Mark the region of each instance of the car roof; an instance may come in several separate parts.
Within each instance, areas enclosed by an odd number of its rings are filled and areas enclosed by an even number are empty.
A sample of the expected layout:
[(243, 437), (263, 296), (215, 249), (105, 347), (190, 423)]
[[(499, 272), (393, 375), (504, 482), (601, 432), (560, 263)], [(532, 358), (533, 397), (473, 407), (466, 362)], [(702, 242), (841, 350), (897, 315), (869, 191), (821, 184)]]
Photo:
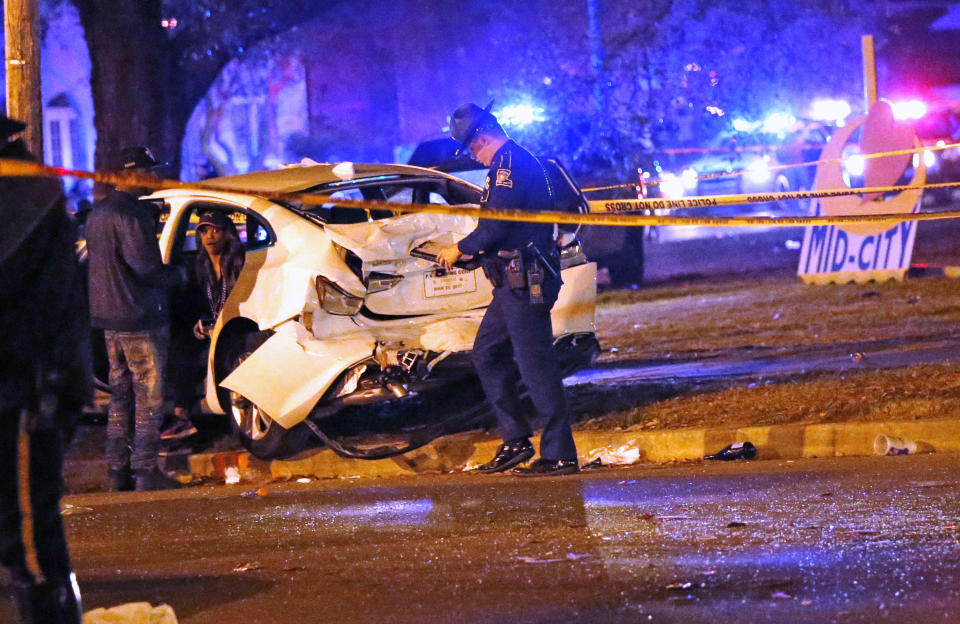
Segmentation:
[(388, 164), (321, 163), (317, 164), (298, 165), (275, 170), (261, 171), (209, 179), (201, 182), (205, 187), (220, 188), (233, 191), (242, 190), (248, 193), (269, 192), (298, 192), (320, 185), (336, 182), (344, 182), (382, 176), (454, 178), (449, 175), (435, 170), (406, 165)]

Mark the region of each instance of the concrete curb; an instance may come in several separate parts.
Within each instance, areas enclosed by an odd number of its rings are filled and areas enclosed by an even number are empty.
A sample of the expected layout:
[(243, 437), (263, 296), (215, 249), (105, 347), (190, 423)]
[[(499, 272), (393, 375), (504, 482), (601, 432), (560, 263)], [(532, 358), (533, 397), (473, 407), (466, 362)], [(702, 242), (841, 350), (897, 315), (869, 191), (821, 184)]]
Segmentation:
[[(758, 459), (793, 459), (800, 458), (873, 455), (875, 438), (881, 434), (909, 439), (916, 443), (918, 452), (960, 452), (960, 419), (826, 424), (806, 424), (737, 428), (694, 428), (659, 431), (575, 431), (574, 436), (584, 464), (599, 458), (604, 465), (625, 465), (637, 463), (664, 463), (697, 460), (734, 442), (749, 440), (758, 448)], [(179, 467), (175, 458), (168, 458), (167, 467), (193, 479), (224, 479), (230, 476), (247, 483), (307, 477), (317, 479), (344, 478), (369, 478), (469, 470), (492, 457), (500, 441), (487, 434), (467, 433), (444, 437), (403, 456), (384, 460), (357, 460), (340, 458), (328, 449), (310, 450), (290, 459), (267, 461), (257, 459), (247, 452), (204, 453), (181, 457)]]

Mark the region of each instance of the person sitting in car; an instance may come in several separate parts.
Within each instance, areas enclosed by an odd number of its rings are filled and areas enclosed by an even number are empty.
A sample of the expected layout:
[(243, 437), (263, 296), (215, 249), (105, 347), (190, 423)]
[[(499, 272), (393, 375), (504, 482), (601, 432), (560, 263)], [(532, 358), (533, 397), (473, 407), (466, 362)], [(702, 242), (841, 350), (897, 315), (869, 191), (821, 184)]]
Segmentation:
[(162, 433), (161, 438), (167, 440), (186, 438), (198, 432), (191, 418), (192, 407), (195, 401), (197, 380), (203, 378), (206, 367), (209, 333), (235, 284), (245, 262), (244, 248), (235, 225), (224, 211), (208, 210), (200, 214), (196, 234), (200, 244), (195, 264), (187, 288), (184, 305), (179, 315), (192, 314), (192, 339), (176, 339), (173, 373), (175, 398), (174, 423)]

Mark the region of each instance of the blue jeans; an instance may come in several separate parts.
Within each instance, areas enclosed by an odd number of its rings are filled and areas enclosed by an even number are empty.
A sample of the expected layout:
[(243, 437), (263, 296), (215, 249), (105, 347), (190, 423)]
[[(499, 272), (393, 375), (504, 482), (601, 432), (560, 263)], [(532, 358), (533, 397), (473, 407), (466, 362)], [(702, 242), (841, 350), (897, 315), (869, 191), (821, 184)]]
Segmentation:
[(116, 471), (129, 468), (135, 471), (148, 471), (156, 469), (160, 444), (159, 434), (162, 422), (163, 388), (169, 338), (169, 325), (153, 329), (133, 332), (106, 330), (104, 334), (110, 365), (109, 380), (111, 391), (107, 430), (107, 451), (109, 470)]

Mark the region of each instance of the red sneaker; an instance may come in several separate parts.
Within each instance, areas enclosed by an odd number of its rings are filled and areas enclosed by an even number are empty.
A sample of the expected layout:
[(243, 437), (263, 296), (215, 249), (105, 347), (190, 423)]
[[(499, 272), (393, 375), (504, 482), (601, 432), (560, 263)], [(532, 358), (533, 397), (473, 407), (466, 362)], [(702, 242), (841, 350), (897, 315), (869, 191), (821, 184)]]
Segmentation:
[(171, 427), (160, 433), (160, 440), (170, 440), (186, 438), (197, 433), (197, 428), (188, 420), (177, 420)]

